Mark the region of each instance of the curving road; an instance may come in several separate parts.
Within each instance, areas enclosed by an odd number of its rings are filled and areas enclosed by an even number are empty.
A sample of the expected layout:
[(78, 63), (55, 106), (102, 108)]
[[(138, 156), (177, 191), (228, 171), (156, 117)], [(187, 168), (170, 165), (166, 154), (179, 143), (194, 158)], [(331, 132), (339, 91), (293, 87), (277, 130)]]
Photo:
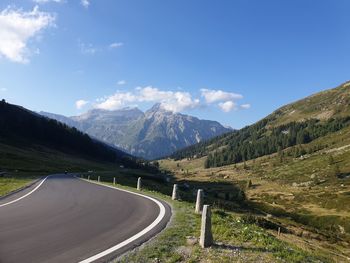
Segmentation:
[(84, 181), (69, 175), (54, 175), (47, 178), (44, 182), (40, 181), (29, 188), (0, 200), (0, 263), (21, 262), (105, 262), (143, 243), (159, 232), (165, 227), (171, 216), (171, 209), (167, 204), (158, 200), (153, 200), (127, 192)]

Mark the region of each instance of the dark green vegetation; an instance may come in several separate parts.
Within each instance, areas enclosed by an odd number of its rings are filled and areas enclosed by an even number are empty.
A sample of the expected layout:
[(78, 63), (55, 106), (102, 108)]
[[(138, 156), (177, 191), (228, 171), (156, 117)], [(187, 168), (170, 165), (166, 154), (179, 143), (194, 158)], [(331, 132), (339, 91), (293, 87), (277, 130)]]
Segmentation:
[[(15, 148), (28, 149), (36, 148), (40, 153), (40, 147), (56, 151), (77, 157), (93, 161), (114, 163), (124, 165), (125, 167), (146, 169), (147, 170), (157, 170), (150, 163), (133, 157), (123, 152), (91, 138), (88, 135), (55, 120), (44, 117), (21, 107), (9, 104), (4, 101), (0, 101), (0, 143), (15, 147)], [(8, 158), (11, 164), (17, 157), (11, 158), (12, 153), (6, 153), (4, 152), (1, 159)], [(31, 158), (29, 155), (26, 162), (30, 162)], [(6, 168), (6, 163), (0, 169)], [(16, 170), (21, 169), (18, 166)]]
[(19, 145), (28, 146), (32, 144), (40, 144), (67, 153), (72, 153), (91, 158), (113, 162), (125, 156), (127, 154), (115, 150), (99, 142), (93, 140), (87, 135), (80, 132), (75, 128), (71, 128), (57, 121), (43, 117), (23, 108), (0, 101), (0, 137), (2, 141)]
[(157, 173), (157, 167), (147, 162), (133, 157), (125, 153), (93, 139), (74, 128), (71, 128), (59, 122), (47, 118), (20, 107), (1, 101), (0, 104), (0, 172), (7, 172), (0, 179), (0, 196), (10, 192), (28, 183), (33, 179), (39, 176), (55, 173), (60, 173), (66, 170), (70, 172), (81, 172), (89, 170), (96, 170), (100, 171), (120, 169), (120, 166), (127, 168), (133, 168)]
[[(265, 119), (254, 125), (245, 128), (232, 134), (232, 135), (214, 144), (215, 149), (225, 146), (221, 151), (216, 151), (213, 153), (209, 153), (205, 165), (206, 168), (213, 167), (217, 167), (240, 162), (257, 158), (265, 155), (272, 154), (292, 146), (308, 143), (318, 138), (342, 129), (350, 124), (350, 116), (339, 119), (330, 119), (324, 122), (314, 119), (301, 122), (293, 122), (269, 129), (266, 128), (270, 119)], [(292, 154), (296, 157), (306, 154), (306, 152), (298, 146)], [(319, 146), (311, 149), (307, 153), (320, 150)]]
[[(279, 109), (270, 115), (255, 124), (246, 127), (242, 129), (187, 148), (179, 151), (171, 156), (175, 159), (180, 159), (207, 156), (206, 167), (217, 167), (249, 160), (266, 155), (277, 152), (292, 146), (308, 143), (318, 138), (342, 129), (350, 124), (350, 87), (348, 82), (334, 89), (319, 93), (308, 98), (286, 106)], [(298, 156), (306, 154), (298, 148), (294, 155)], [(320, 150), (316, 146), (315, 151)]]

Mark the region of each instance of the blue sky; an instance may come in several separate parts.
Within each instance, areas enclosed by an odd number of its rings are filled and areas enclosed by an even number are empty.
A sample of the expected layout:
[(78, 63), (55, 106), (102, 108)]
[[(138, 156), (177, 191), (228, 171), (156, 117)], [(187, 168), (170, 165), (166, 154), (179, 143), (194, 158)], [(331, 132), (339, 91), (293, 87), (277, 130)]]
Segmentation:
[(269, 0), (222, 0), (218, 1), (200, 0), (149, 0), (145, 1), (125, 0), (1, 0), (0, 5), (0, 96), (12, 103), (19, 104), (36, 111), (45, 111), (67, 115), (77, 115), (93, 107), (112, 109), (128, 106), (137, 106), (144, 110), (159, 102), (167, 109), (193, 115), (205, 119), (215, 120), (235, 128), (239, 128), (257, 121), (280, 106), (324, 89), (334, 87), (350, 78), (350, 24), (349, 20), (350, 4), (349, 0), (295, 0), (291, 1)]

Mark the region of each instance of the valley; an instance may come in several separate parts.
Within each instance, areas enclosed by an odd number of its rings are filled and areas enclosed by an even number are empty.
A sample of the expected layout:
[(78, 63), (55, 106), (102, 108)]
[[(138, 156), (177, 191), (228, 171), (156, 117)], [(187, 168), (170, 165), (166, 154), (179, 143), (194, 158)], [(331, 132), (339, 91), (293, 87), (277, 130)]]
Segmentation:
[(350, 263), (350, 34), (349, 19), (350, 1), (323, 1), (199, 0), (155, 1), (105, 0), (0, 0), (0, 263), (28, 262), (43, 263)]

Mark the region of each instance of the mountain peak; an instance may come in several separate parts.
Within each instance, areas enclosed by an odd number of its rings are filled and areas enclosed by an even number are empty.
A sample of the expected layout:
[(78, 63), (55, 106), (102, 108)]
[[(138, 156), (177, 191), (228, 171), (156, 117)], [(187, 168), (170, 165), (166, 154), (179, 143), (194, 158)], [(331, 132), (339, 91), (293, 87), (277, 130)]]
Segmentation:
[(148, 111), (153, 112), (163, 110), (161, 103), (157, 103), (153, 105)]
[[(144, 113), (137, 108), (125, 108), (113, 111), (94, 109), (80, 116), (70, 118), (76, 128), (87, 133), (91, 136), (128, 152), (128, 153), (148, 159), (153, 159), (169, 155), (179, 149), (222, 134), (231, 131), (214, 121), (199, 120), (198, 118), (165, 110), (159, 102)], [(63, 122), (68, 123), (68, 119), (62, 119)], [(49, 116), (53, 118), (58, 118), (58, 116)]]

